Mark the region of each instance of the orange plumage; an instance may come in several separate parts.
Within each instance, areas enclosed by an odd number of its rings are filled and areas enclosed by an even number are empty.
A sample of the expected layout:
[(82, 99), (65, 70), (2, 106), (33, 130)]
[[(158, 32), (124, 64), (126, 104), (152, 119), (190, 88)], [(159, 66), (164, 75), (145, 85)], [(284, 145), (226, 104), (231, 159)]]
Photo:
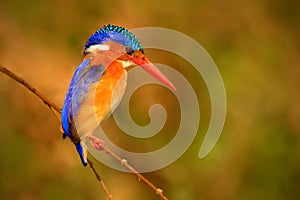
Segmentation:
[(122, 63), (118, 61), (114, 61), (111, 65), (107, 67), (105, 73), (97, 84), (95, 94), (95, 101), (94, 103), (97, 120), (100, 122), (108, 116), (117, 106), (121, 100), (122, 97), (125, 91), (126, 85), (127, 72), (124, 69)]

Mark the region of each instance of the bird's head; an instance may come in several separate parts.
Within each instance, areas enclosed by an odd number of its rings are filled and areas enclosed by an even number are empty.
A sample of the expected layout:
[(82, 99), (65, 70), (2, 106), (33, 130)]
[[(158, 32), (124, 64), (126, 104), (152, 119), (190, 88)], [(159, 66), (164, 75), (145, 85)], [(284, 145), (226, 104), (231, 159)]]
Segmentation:
[(126, 29), (122, 27), (109, 24), (110, 25), (106, 25), (98, 30), (90, 37), (86, 43), (84, 50), (84, 54), (95, 53), (95, 52), (102, 53), (113, 51), (118, 53), (116, 59), (122, 62), (124, 68), (129, 66), (136, 65), (141, 67), (150, 74), (154, 77), (172, 90), (176, 90), (175, 86), (168, 80), (162, 72), (151, 63), (145, 55), (141, 44), (135, 36), (135, 35), (130, 32)]

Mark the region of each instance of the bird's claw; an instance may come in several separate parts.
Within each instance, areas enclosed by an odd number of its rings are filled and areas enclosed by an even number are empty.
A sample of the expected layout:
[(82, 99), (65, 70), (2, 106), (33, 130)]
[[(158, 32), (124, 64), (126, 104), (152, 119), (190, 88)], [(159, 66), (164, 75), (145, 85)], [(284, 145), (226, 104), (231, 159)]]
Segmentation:
[(93, 147), (98, 150), (101, 151), (103, 150), (104, 141), (99, 139), (96, 137), (92, 135), (88, 135), (87, 137), (90, 141)]

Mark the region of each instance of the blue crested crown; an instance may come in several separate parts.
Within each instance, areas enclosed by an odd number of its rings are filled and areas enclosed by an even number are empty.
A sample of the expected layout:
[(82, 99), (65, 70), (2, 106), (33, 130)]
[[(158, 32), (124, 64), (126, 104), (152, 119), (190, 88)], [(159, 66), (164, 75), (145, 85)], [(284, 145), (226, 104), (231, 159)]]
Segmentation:
[(141, 44), (135, 36), (135, 35), (130, 32), (126, 29), (122, 27), (109, 24), (101, 28), (96, 31), (88, 40), (85, 45), (84, 51), (92, 45), (100, 44), (106, 42), (110, 40), (117, 42), (125, 46), (131, 47), (134, 50), (142, 50), (142, 46)]

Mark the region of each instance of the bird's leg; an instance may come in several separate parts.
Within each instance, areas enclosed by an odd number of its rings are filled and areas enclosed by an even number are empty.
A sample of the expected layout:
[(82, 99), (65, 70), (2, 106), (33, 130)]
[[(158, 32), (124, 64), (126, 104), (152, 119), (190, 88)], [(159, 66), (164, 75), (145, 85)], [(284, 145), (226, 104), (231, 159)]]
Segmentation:
[(90, 141), (93, 147), (98, 150), (101, 151), (103, 150), (104, 141), (99, 139), (99, 138), (96, 137), (92, 135), (88, 135), (87, 137)]

